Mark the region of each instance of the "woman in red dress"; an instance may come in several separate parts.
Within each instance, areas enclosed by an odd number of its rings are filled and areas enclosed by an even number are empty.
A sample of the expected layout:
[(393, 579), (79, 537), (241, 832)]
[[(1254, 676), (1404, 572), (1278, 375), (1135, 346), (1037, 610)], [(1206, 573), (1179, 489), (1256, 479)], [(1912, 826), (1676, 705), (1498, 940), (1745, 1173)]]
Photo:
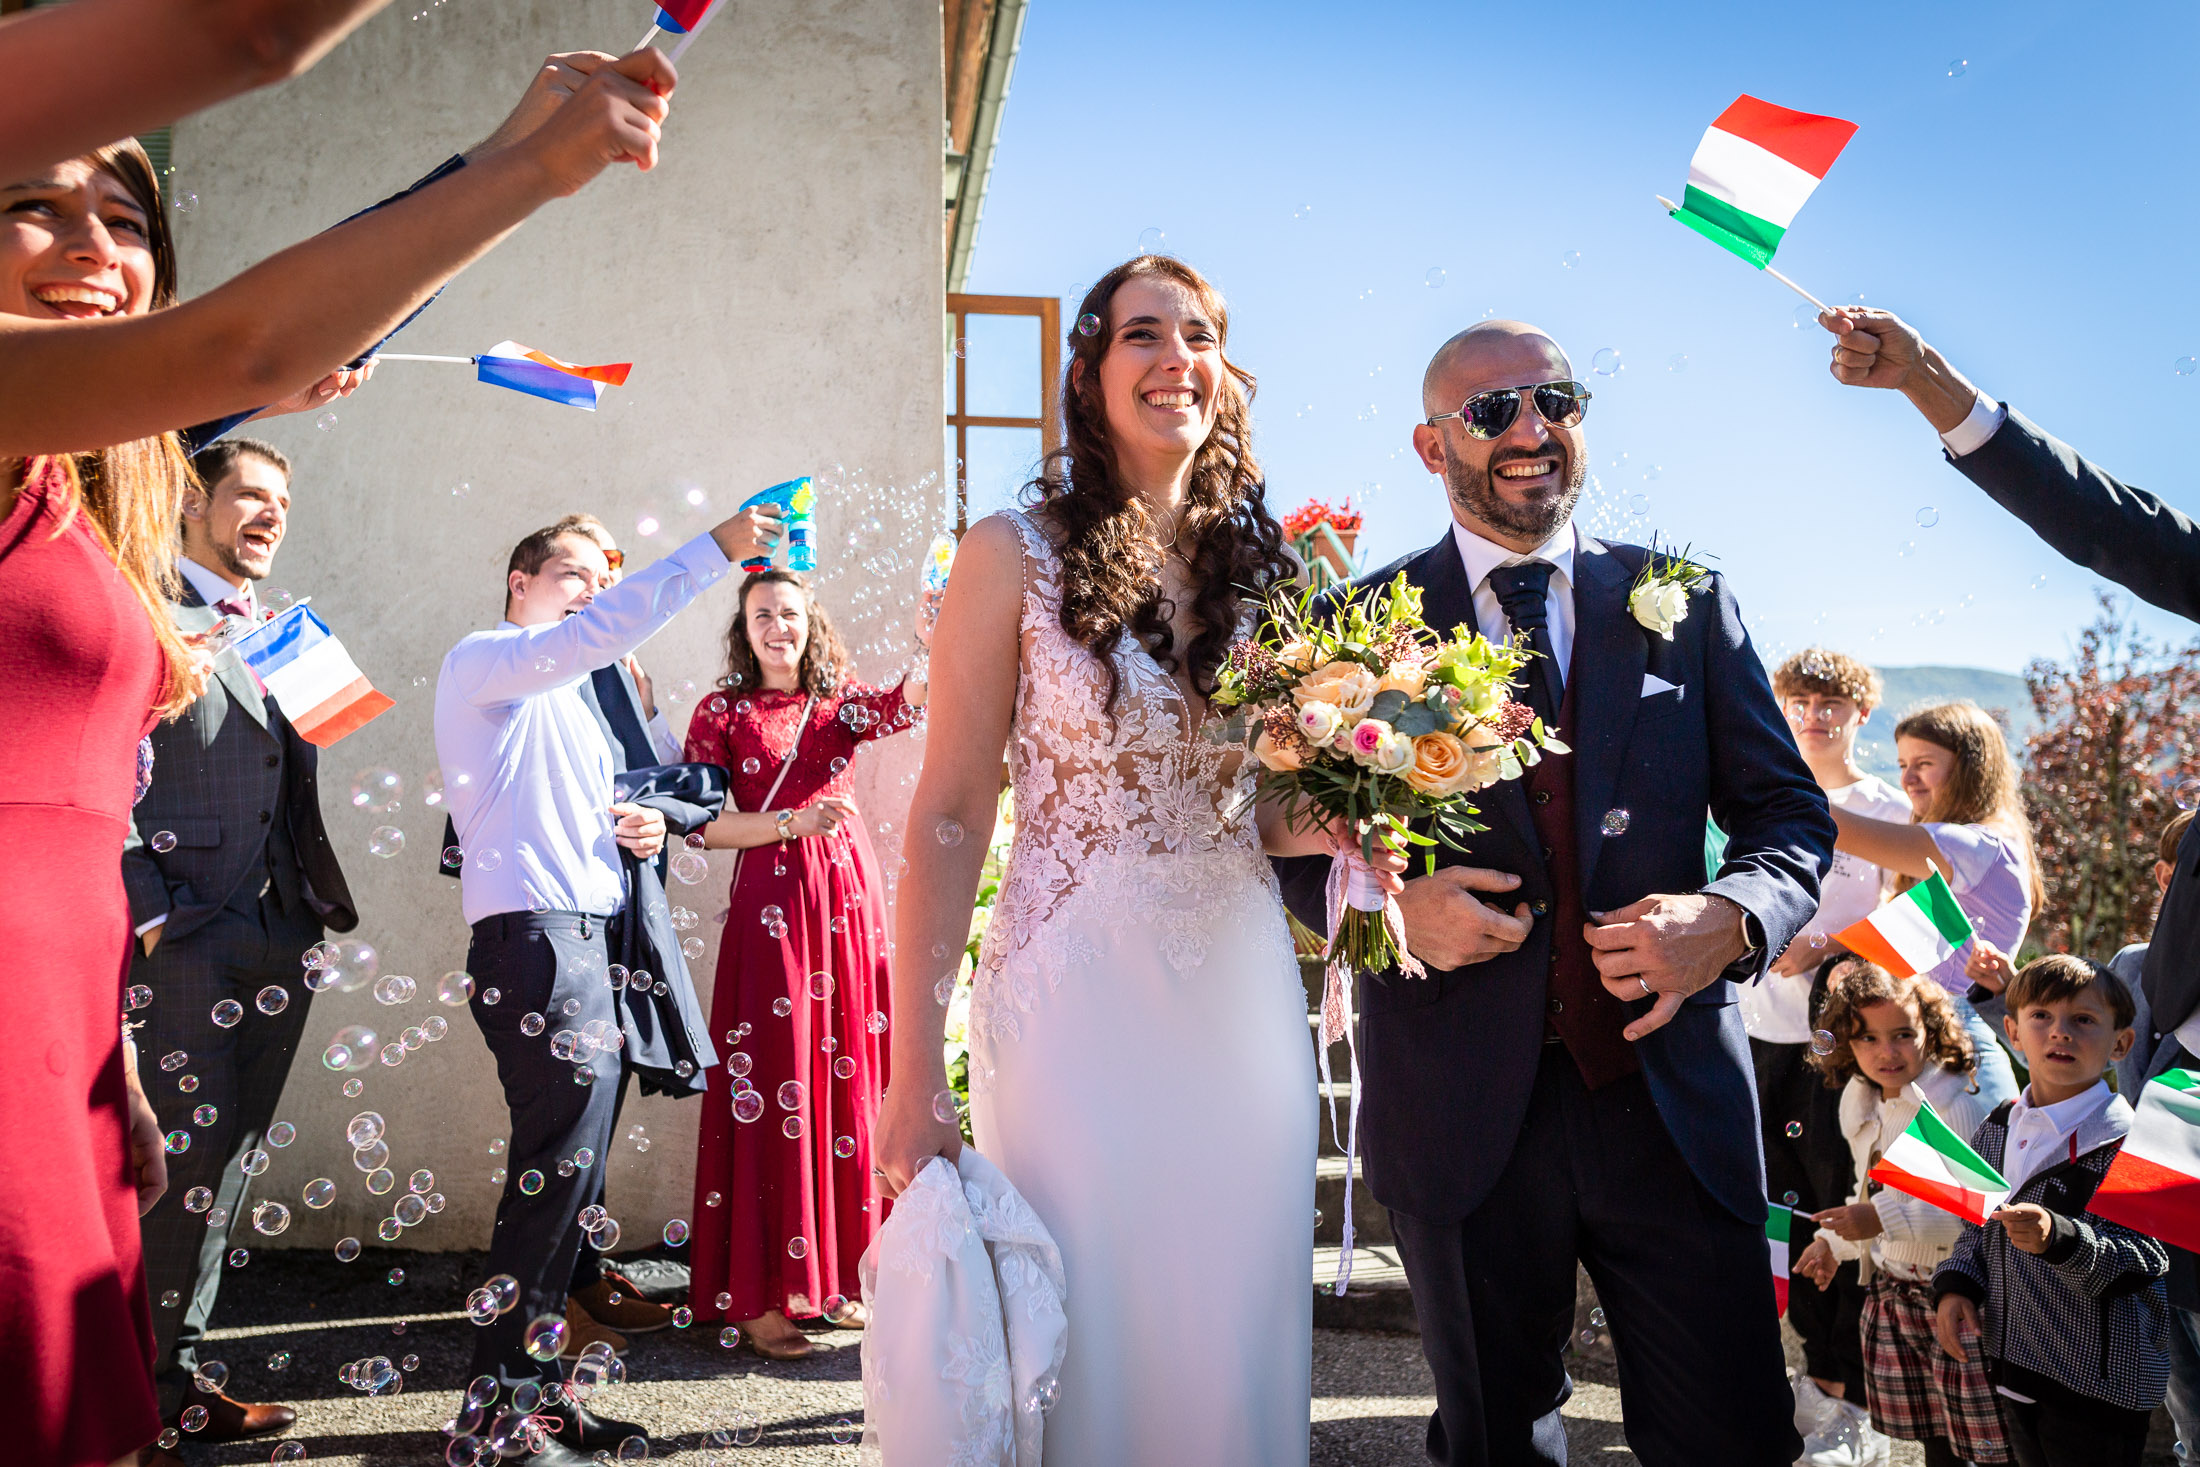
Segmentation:
[[(8, 769), (0, 788), (0, 951), (35, 956), (35, 977), (10, 986), (11, 1022), (30, 1042), (0, 1069), (0, 1340), (9, 1341), (9, 1461), (59, 1467), (135, 1462), (160, 1430), (151, 1371), (153, 1336), (140, 1263), (138, 1217), (166, 1186), (159, 1128), (137, 1082), (120, 1023), (131, 936), (119, 858), (137, 788), (139, 742), (159, 716), (188, 704), (201, 674), (166, 612), (175, 534), (190, 469), (170, 435), (69, 457), (0, 462), (0, 741)], [(53, 167), (35, 181), (0, 186), (0, 314), (48, 321), (145, 312), (173, 299), (174, 267), (151, 166), (131, 142)]]
[(735, 1324), (768, 1359), (801, 1358), (810, 1346), (789, 1317), (857, 1322), (856, 1265), (882, 1218), (870, 1160), (870, 1127), (887, 1080), (889, 980), (885, 915), (876, 859), (853, 799), (849, 765), (859, 745), (914, 724), (925, 693), (919, 679), (880, 693), (852, 683), (846, 654), (804, 580), (788, 571), (766, 570), (748, 576), (728, 639), (728, 674), (694, 714), (684, 757), (723, 765), (734, 773), (726, 814), (702, 831), (708, 848), (740, 850), (712, 999), (712, 1023), (727, 1053), (710, 1072), (700, 1132), (692, 1231), (690, 1300), (700, 1320)]

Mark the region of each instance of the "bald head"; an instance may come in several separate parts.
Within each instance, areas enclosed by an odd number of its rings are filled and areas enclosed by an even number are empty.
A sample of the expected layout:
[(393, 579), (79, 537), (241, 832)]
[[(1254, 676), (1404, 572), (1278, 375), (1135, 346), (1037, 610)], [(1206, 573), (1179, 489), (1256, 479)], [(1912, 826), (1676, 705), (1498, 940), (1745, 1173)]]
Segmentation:
[(1531, 324), (1512, 320), (1486, 320), (1462, 330), (1443, 343), (1433, 355), (1424, 373), (1423, 396), (1425, 416), (1455, 411), (1467, 397), (1478, 391), (1571, 378), (1571, 365), (1565, 353), (1549, 335)]

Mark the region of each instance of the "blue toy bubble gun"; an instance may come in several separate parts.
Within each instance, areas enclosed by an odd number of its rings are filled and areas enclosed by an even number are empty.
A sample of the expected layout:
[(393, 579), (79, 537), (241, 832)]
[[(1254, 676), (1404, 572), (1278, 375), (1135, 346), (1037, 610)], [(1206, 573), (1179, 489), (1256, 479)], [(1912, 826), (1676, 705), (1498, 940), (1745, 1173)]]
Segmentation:
[[(739, 508), (744, 509), (770, 504), (782, 509), (785, 523), (786, 568), (798, 572), (812, 572), (816, 565), (812, 539), (816, 493), (811, 478), (805, 476), (778, 484), (746, 500)], [(754, 571), (770, 568), (774, 562), (771, 556), (746, 560), (742, 564), (743, 570)]]

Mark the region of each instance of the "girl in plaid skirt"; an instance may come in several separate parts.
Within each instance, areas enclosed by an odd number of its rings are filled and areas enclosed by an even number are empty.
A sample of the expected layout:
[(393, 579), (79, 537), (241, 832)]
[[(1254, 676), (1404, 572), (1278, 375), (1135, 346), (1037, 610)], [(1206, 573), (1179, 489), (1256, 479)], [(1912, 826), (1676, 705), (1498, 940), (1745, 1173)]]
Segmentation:
[(1820, 1229), (1794, 1269), (1825, 1288), (1839, 1262), (1855, 1259), (1868, 1290), (1862, 1317), (1866, 1387), (1873, 1427), (1888, 1436), (1922, 1442), (1928, 1467), (2005, 1463), (2011, 1460), (1975, 1337), (1959, 1362), (1936, 1343), (1933, 1271), (1952, 1251), (1964, 1225), (1956, 1215), (1868, 1180), (1869, 1170), (1927, 1102), (1958, 1135), (1970, 1136), (1983, 1119), (1972, 1046), (1944, 989), (1923, 976), (1900, 979), (1859, 958), (1833, 970), (1820, 1022), (1833, 1041), (1829, 1052), (1811, 1056), (1831, 1087), (1841, 1087), (1840, 1122), (1854, 1161), (1855, 1190), (1850, 1203), (1813, 1215)]

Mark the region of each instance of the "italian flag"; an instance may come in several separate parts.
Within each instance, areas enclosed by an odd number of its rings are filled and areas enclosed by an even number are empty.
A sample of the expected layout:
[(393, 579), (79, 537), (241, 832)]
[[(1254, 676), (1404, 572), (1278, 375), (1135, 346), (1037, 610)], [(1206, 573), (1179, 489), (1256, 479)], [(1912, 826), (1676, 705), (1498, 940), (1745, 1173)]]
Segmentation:
[(2133, 1123), (2120, 1151), (2093, 1195), (2089, 1211), (2188, 1250), (2200, 1250), (2200, 1071), (2174, 1069), (2144, 1084)]
[(1671, 216), (1759, 268), (1767, 266), (1792, 220), (1856, 130), (1856, 125), (1841, 119), (1793, 111), (1744, 94), (1725, 110), (1707, 131), (1692, 160), (1683, 203)]
[(1779, 1204), (1768, 1204), (1766, 1235), (1778, 1316), (1784, 1316), (1788, 1308), (1791, 1267), (1790, 1237), (1794, 1214), (1793, 1210)]
[(2009, 1192), (2007, 1182), (1925, 1103), (1909, 1125), (1868, 1172), (1872, 1179), (1948, 1211), (1973, 1223), (1983, 1225), (1988, 1215), (2005, 1201)]
[(1973, 935), (1973, 927), (1938, 871), (1834, 936), (1853, 952), (1885, 968), (1894, 977), (1907, 977), (1933, 970), (1957, 952)]

